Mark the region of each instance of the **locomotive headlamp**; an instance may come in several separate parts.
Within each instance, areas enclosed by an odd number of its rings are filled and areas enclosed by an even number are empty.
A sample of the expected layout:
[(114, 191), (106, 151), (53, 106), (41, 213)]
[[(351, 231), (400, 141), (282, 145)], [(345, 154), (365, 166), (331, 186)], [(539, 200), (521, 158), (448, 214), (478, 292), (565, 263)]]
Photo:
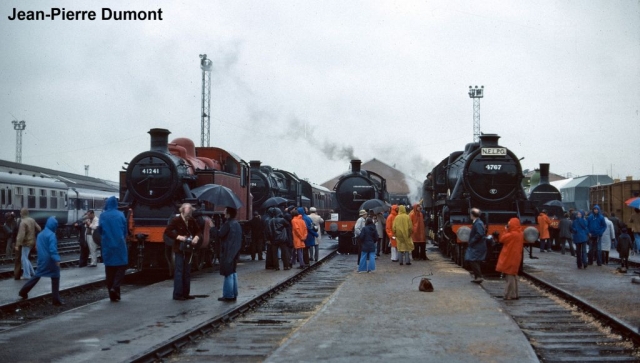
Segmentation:
[(530, 226), (524, 230), (524, 239), (529, 243), (533, 243), (538, 240), (539, 234), (539, 232), (537, 228)]
[(467, 226), (462, 226), (464, 227), (460, 227), (456, 233), (458, 239), (463, 242), (468, 242), (470, 237), (471, 228)]

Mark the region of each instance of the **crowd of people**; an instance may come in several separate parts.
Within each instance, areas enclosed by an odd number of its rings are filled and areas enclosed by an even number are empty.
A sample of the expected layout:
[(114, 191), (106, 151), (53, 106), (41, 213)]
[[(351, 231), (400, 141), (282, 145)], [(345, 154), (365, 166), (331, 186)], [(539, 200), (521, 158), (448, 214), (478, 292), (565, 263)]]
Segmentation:
[[(165, 242), (170, 240), (174, 286), (172, 298), (176, 300), (187, 300), (195, 298), (190, 293), (190, 275), (193, 252), (209, 241), (218, 241), (216, 257), (220, 265), (220, 274), (224, 277), (221, 301), (232, 302), (237, 300), (238, 288), (237, 263), (245, 232), (249, 232), (249, 250), (252, 260), (264, 260), (266, 269), (280, 271), (280, 260), (285, 271), (298, 264), (298, 269), (305, 269), (318, 260), (322, 226), (324, 221), (315, 208), (295, 207), (271, 207), (263, 217), (256, 212), (243, 231), (233, 208), (226, 208), (224, 223), (217, 229), (208, 218), (194, 218), (192, 204), (186, 203), (179, 208), (179, 214), (171, 218), (165, 230)], [(570, 210), (555, 224), (543, 209), (537, 219), (540, 236), (540, 253), (547, 253), (555, 249), (575, 256), (578, 269), (585, 269), (594, 263), (600, 266), (608, 264), (610, 249), (617, 249), (621, 262), (621, 269), (627, 271), (629, 254), (640, 254), (640, 210), (636, 210), (627, 224), (619, 220), (613, 212), (609, 217), (597, 205), (588, 212)], [(375, 272), (376, 260), (383, 254), (390, 254), (391, 261), (410, 266), (414, 260), (427, 260), (426, 245), (430, 235), (430, 214), (422, 211), (423, 201), (412, 206), (392, 205), (389, 211), (361, 210), (354, 228), (354, 241), (358, 247), (357, 272), (362, 273)], [(53, 302), (56, 306), (64, 304), (59, 295), (60, 271), (56, 237), (57, 221), (51, 216), (42, 231), (24, 207), (19, 218), (7, 213), (0, 235), (0, 239), (6, 243), (6, 256), (15, 255), (14, 278), (28, 280), (18, 292), (23, 300), (42, 277), (51, 278)], [(106, 284), (110, 299), (115, 302), (121, 299), (120, 288), (128, 263), (126, 237), (128, 233), (126, 218), (117, 208), (118, 204), (116, 197), (110, 197), (106, 202), (105, 208), (99, 218), (90, 210), (76, 225), (80, 231), (80, 267), (98, 265), (98, 250), (105, 266)], [(524, 245), (523, 228), (517, 218), (512, 218), (503, 232), (488, 236), (477, 207), (470, 210), (472, 224), (468, 244), (464, 257), (471, 269), (474, 283), (482, 283), (483, 279), (481, 265), (487, 255), (487, 238), (503, 245), (495, 268), (506, 277), (504, 299), (518, 299), (517, 276), (521, 264)], [(30, 264), (29, 253), (33, 248), (37, 248), (37, 270)]]
[(595, 205), (590, 211), (570, 210), (563, 215), (554, 231), (551, 220), (547, 215), (547, 211), (543, 210), (538, 217), (538, 223), (540, 231), (540, 252), (550, 252), (554, 246), (564, 254), (568, 251), (571, 255), (576, 257), (576, 262), (578, 269), (585, 269), (594, 263), (598, 266), (609, 264), (609, 254), (612, 249), (617, 251), (621, 260), (621, 268), (628, 269), (628, 258), (630, 254), (637, 254), (640, 250), (640, 210), (635, 210), (633, 216), (629, 219), (628, 224), (620, 220), (614, 212), (609, 215), (602, 212), (599, 206)]

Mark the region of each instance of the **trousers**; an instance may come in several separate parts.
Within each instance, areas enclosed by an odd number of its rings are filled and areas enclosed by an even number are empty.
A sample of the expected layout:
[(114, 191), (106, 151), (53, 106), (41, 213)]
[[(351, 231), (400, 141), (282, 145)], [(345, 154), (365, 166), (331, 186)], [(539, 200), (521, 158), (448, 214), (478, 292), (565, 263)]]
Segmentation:
[(468, 261), (474, 275), (475, 280), (476, 279), (483, 278), (483, 276), (481, 270), (481, 266), (482, 262), (480, 261)]
[[(61, 302), (59, 293), (60, 279), (59, 277), (51, 277), (52, 295), (52, 299), (54, 303)], [(22, 295), (27, 295), (31, 290), (39, 281), (41, 277), (35, 275), (20, 289), (19, 294)]]
[(31, 250), (32, 247), (27, 246), (23, 246), (21, 252), (21, 261), (23, 273), (23, 277), (26, 279), (29, 279), (35, 275), (35, 272), (33, 267), (29, 259), (29, 254)]
[(505, 279), (506, 283), (504, 293), (504, 298), (507, 299), (514, 299), (519, 297), (518, 290), (518, 279), (517, 275), (513, 275), (505, 274)]
[(598, 266), (602, 265), (602, 252), (601, 241), (599, 236), (592, 236), (589, 240), (588, 263), (592, 264), (594, 260), (596, 261)]
[(237, 298), (238, 294), (238, 290), (237, 273), (233, 273), (229, 275), (224, 277), (223, 288), (223, 297), (226, 298)]
[(586, 268), (588, 263), (586, 247), (587, 247), (587, 242), (583, 242), (581, 243), (576, 243), (576, 255), (577, 267), (580, 268), (584, 267)]
[(91, 266), (96, 266), (97, 264), (97, 251), (98, 247), (96, 243), (93, 240), (92, 236), (88, 233), (86, 236), (87, 243), (89, 247), (90, 256), (91, 260)]
[(375, 252), (361, 252), (361, 256), (359, 265), (358, 270), (360, 272), (371, 271), (375, 271), (376, 266), (375, 261)]
[(120, 300), (120, 287), (125, 275), (127, 265), (122, 265), (120, 266), (105, 266), (105, 271), (107, 288), (109, 293), (109, 296), (112, 301), (116, 300)]
[(191, 265), (187, 258), (191, 256), (186, 256), (182, 253), (176, 253), (175, 256), (174, 284), (173, 297), (174, 299), (181, 298), (187, 298), (190, 294), (190, 275)]

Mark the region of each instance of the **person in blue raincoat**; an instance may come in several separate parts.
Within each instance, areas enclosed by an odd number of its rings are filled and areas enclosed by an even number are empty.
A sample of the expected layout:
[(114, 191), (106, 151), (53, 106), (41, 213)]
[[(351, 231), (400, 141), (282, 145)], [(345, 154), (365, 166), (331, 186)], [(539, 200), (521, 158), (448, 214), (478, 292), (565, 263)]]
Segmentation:
[(470, 213), (470, 216), (473, 222), (469, 238), (468, 245), (465, 255), (465, 260), (469, 262), (474, 275), (474, 280), (471, 282), (478, 283), (483, 283), (483, 278), (481, 270), (481, 264), (485, 259), (487, 250), (484, 238), (485, 236), (485, 228), (483, 223), (480, 218), (481, 213), (479, 209), (473, 208)]
[(578, 269), (587, 268), (587, 253), (586, 248), (587, 242), (589, 238), (589, 232), (587, 220), (583, 217), (584, 213), (583, 211), (577, 211), (575, 215), (572, 225), (573, 241), (576, 245), (576, 249), (577, 265)]
[(64, 303), (60, 298), (59, 294), (60, 278), (60, 257), (58, 253), (56, 233), (58, 223), (54, 217), (48, 217), (45, 227), (39, 234), (36, 241), (37, 249), (37, 269), (36, 274), (19, 290), (19, 296), (23, 299), (27, 299), (30, 291), (38, 282), (42, 276), (51, 278), (52, 294), (52, 304), (56, 306), (64, 305)]
[(110, 299), (113, 303), (120, 300), (120, 286), (125, 274), (128, 263), (128, 254), (126, 242), (127, 230), (127, 221), (122, 212), (117, 210), (118, 203), (115, 196), (112, 196), (107, 199), (105, 207), (99, 218), (99, 228), (101, 235), (101, 241), (102, 257), (105, 267), (106, 281)]
[(592, 265), (594, 260), (596, 260), (598, 266), (602, 266), (602, 251), (601, 238), (607, 228), (605, 219), (600, 210), (600, 206), (594, 205), (591, 215), (587, 219), (589, 234), (589, 244), (588, 261), (589, 265)]
[(308, 266), (310, 265), (309, 256), (309, 249), (315, 246), (316, 238), (320, 235), (313, 229), (313, 222), (310, 217), (306, 213), (305, 208), (301, 207), (296, 208), (304, 221), (307, 229), (307, 236), (305, 240), (305, 247), (303, 253), (303, 257), (305, 265)]

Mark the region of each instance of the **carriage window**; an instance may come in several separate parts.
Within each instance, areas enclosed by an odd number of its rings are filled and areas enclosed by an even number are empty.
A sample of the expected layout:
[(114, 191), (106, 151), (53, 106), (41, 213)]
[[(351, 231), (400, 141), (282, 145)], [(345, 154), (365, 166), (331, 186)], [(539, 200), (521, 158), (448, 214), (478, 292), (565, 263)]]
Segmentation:
[(14, 187), (14, 191), (15, 195), (23, 195), (23, 188), (21, 187)]
[(104, 209), (105, 201), (106, 200), (94, 200), (94, 207), (95, 209), (100, 210)]
[(50, 193), (50, 208), (53, 209), (57, 209), (58, 207), (57, 191), (53, 190), (51, 190)]
[(1, 205), (5, 206), (3, 205), (7, 204), (5, 198), (5, 190), (3, 189), (1, 190), (0, 191), (0, 205)]
[(36, 195), (35, 188), (28, 188), (27, 203), (27, 208), (36, 208)]
[(39, 207), (42, 208), (47, 208), (47, 190), (41, 189), (40, 190)]

